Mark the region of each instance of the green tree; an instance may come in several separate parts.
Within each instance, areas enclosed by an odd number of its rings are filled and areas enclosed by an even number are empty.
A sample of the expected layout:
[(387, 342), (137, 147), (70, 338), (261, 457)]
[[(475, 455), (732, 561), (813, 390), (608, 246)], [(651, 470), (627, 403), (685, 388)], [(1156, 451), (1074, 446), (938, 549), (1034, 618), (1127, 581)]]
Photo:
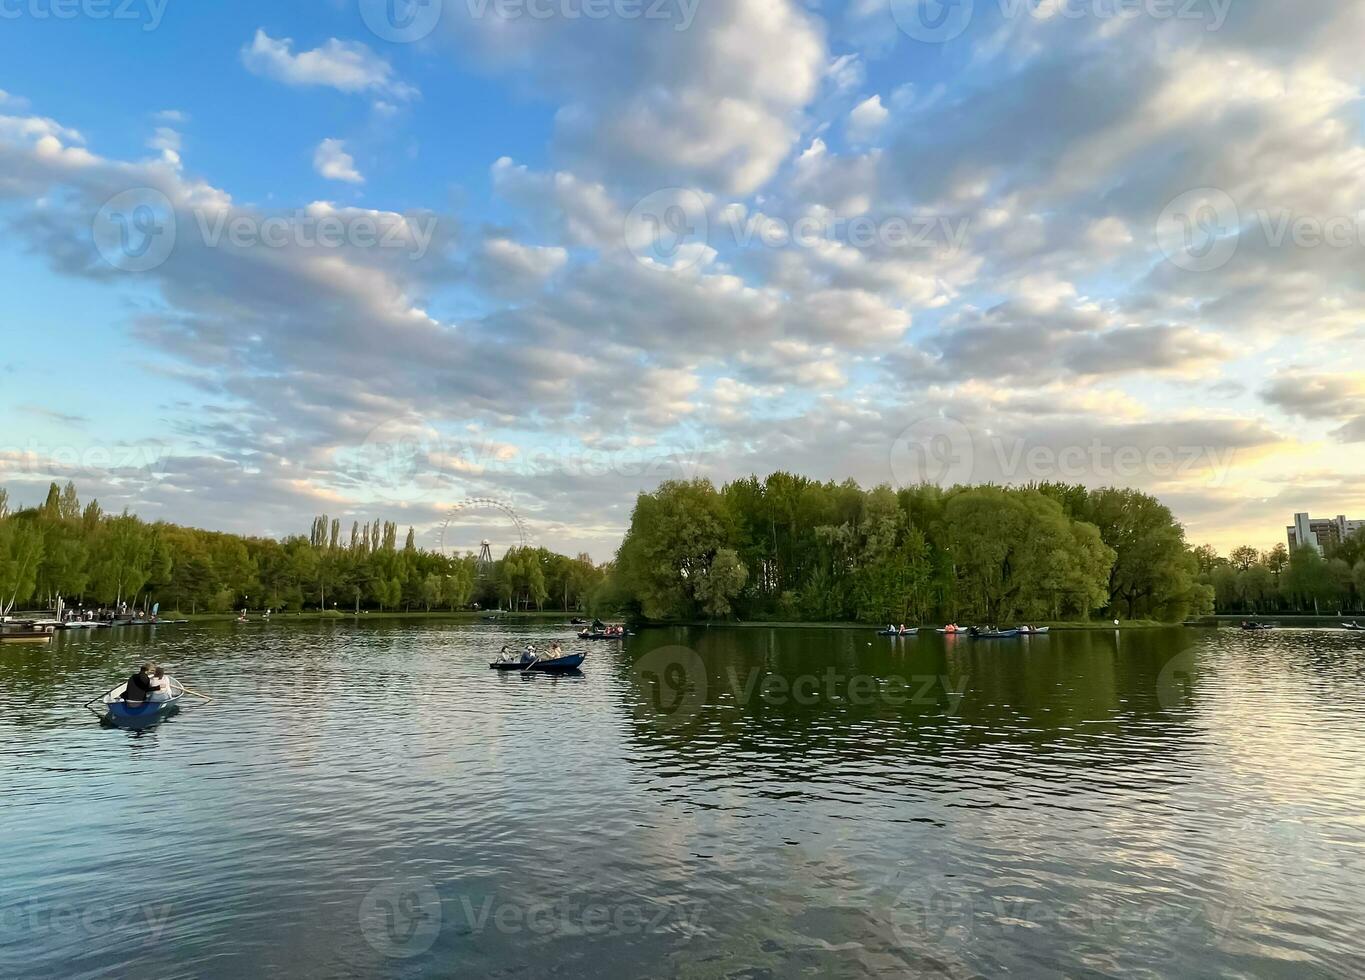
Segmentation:
[[(629, 529), (618, 553), (619, 572), (647, 617), (657, 619), (693, 617), (700, 602), (696, 588), (711, 566), (719, 549), (728, 546), (728, 515), (712, 484), (706, 480), (664, 482), (653, 494), (643, 494), (638, 498)], [(708, 587), (707, 599), (713, 598)]]
[(732, 610), (732, 601), (743, 589), (748, 577), (747, 570), (736, 552), (730, 548), (719, 548), (710, 563), (698, 577), (695, 587), (695, 596), (707, 618), (727, 618)]
[(43, 555), (44, 543), (41, 530), (31, 522), (13, 517), (0, 518), (0, 615), (8, 615), (20, 603), (26, 602), (33, 596)]

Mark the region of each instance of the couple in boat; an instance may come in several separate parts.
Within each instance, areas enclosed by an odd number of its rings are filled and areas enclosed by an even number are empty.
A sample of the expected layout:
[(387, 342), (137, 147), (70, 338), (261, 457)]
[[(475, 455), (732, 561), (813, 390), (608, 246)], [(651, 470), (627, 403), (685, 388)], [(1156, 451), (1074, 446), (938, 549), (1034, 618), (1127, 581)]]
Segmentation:
[[(565, 655), (559, 642), (553, 642), (546, 654), (542, 655), (533, 644), (527, 644), (519, 656), (519, 663), (530, 664), (540, 660), (555, 660)], [(514, 662), (518, 657), (515, 651), (504, 645), (500, 652), (500, 661), (506, 663)]]
[(150, 662), (143, 665), (141, 669), (130, 677), (125, 687), (123, 698), (124, 704), (131, 708), (141, 707), (147, 703), (159, 703), (171, 700), (175, 696), (174, 691), (175, 681), (159, 666)]

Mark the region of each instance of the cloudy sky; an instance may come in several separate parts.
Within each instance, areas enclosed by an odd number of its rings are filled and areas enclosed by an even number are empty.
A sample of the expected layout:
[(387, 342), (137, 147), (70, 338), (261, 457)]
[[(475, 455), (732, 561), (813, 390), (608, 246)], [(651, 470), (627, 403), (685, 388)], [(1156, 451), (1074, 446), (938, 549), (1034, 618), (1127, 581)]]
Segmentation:
[(0, 480), (21, 503), (35, 501), (49, 480), (71, 478), (110, 508), (213, 528), (280, 535), (305, 531), (315, 512), (416, 523), (426, 543), (468, 548), (483, 536), (611, 557), (636, 493), (668, 478), (790, 471), (866, 483), (1063, 480), (1137, 486), (1162, 496), (1199, 543), (1273, 545), (1296, 510), (1365, 517), (1365, 168), (1361, 92), (1365, 2), (1225, 0), (850, 0), (322, 0), (211, 5), (175, 0), (24, 2), (0, 12), (0, 411)]

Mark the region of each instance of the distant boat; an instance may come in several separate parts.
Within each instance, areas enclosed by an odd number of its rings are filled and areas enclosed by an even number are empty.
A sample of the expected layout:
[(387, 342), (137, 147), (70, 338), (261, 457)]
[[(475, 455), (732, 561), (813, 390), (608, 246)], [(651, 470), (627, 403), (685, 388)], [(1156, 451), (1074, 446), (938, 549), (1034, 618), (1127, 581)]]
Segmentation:
[(634, 634), (622, 629), (618, 632), (611, 632), (587, 630), (581, 632), (577, 634), (578, 638), (584, 640), (614, 640), (623, 638)]
[(972, 633), (973, 637), (979, 639), (993, 639), (1014, 638), (1022, 635), (1022, 630), (1017, 629), (997, 630), (978, 630)]
[(1356, 622), (1351, 622), (1349, 623), (1343, 623), (1341, 628), (1352, 631), (1365, 631), (1365, 627)]
[(522, 660), (520, 656), (501, 658), (490, 663), (491, 670), (543, 673), (564, 673), (578, 670), (586, 659), (588, 653), (567, 654), (554, 658), (541, 658), (528, 662)]
[(891, 637), (908, 636), (918, 635), (919, 628), (906, 628), (902, 630), (894, 629), (883, 630), (879, 631), (878, 635)]
[(955, 624), (950, 624), (936, 630), (939, 634), (950, 635), (966, 634), (970, 632), (969, 628), (961, 627)]
[(1278, 628), (1276, 624), (1252, 622), (1242, 622), (1241, 629), (1245, 631), (1260, 631), (1273, 630)]
[(1047, 635), (1050, 631), (1050, 627), (1040, 627), (1022, 626), (1018, 628), (1021, 635), (1029, 636), (1034, 635)]

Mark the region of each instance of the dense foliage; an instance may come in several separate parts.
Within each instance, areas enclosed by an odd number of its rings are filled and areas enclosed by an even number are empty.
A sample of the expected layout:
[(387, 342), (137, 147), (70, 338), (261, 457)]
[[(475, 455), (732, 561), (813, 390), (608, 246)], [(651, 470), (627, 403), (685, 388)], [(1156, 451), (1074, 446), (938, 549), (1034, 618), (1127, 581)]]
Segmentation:
[(573, 559), (538, 548), (514, 549), (481, 576), (473, 555), (451, 557), (418, 549), (411, 528), (400, 546), (395, 523), (354, 523), (345, 537), (339, 520), (317, 517), (309, 535), (278, 540), (210, 532), (162, 523), (146, 523), (129, 514), (105, 516), (96, 501), (82, 507), (73, 484), (60, 489), (54, 484), (42, 506), (9, 514), (7, 494), (0, 489), (0, 613), (32, 602), (49, 609), (60, 595), (68, 605), (150, 607), (189, 612), (223, 612), (237, 608), (289, 610), (305, 609), (459, 610), (477, 603), (485, 607), (583, 609), (604, 575), (585, 554)]
[(1365, 535), (1363, 531), (1330, 546), (1323, 555), (1311, 547), (1296, 548), (1292, 553), (1283, 543), (1264, 553), (1248, 546), (1236, 548), (1226, 557), (1219, 556), (1210, 546), (1197, 548), (1202, 580), (1214, 590), (1217, 612), (1258, 615), (1281, 613), (1332, 614), (1351, 611), (1365, 611)]
[(1211, 610), (1212, 591), (1198, 581), (1199, 565), (1170, 511), (1150, 496), (1131, 491), (1048, 484), (1025, 488), (920, 486), (896, 491), (884, 486), (866, 491), (854, 483), (823, 483), (779, 471), (761, 481), (755, 476), (716, 489), (709, 481), (669, 482), (638, 500), (610, 582), (602, 591), (650, 619), (724, 618), (915, 623), (952, 620), (999, 623), (1033, 620), (1085, 619), (1096, 614), (1175, 621)]

